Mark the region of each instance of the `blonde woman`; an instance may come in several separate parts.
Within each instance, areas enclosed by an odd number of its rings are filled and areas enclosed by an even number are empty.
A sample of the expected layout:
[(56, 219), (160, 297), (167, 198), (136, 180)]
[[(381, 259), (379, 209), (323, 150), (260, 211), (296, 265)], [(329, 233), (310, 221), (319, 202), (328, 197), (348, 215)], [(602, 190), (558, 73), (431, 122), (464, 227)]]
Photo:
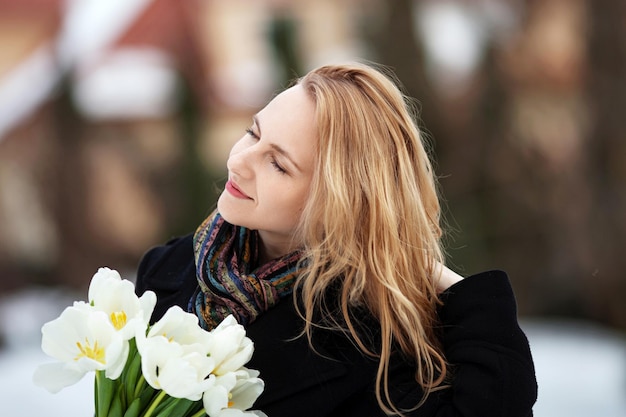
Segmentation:
[(138, 270), (138, 291), (155, 290), (159, 301), (153, 320), (158, 319), (170, 305), (179, 305), (198, 316), (203, 327), (212, 328), (229, 314), (234, 314), (256, 345), (250, 368), (260, 370), (266, 389), (254, 406), (271, 417), (336, 416), (531, 416), (537, 390), (532, 358), (526, 337), (517, 324), (515, 299), (505, 272), (487, 271), (464, 279), (444, 266), (441, 244), (440, 209), (433, 170), (409, 105), (394, 82), (377, 69), (359, 63), (316, 68), (279, 95), (255, 115), (250, 126), (234, 146), (227, 161), (228, 179), (215, 210), (193, 234), (148, 251)]

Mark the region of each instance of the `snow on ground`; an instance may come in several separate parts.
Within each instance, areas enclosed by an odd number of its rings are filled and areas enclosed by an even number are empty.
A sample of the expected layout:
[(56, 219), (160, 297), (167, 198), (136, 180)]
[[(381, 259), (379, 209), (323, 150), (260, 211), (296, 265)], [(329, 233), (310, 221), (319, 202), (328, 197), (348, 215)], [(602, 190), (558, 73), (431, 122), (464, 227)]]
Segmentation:
[(4, 349), (0, 349), (0, 417), (34, 417), (44, 415), (52, 417), (86, 417), (94, 415), (93, 398), (93, 374), (88, 374), (77, 384), (66, 388), (59, 393), (52, 394), (32, 383), (32, 375), (38, 365), (52, 361), (53, 360), (42, 352), (40, 346), (41, 335), (40, 328), (46, 322), (58, 317), (62, 310), (76, 300), (84, 298), (80, 295), (60, 290), (52, 291), (34, 290), (26, 291), (15, 296), (0, 298), (0, 340), (4, 338)]
[(59, 417), (88, 417), (94, 415), (93, 398), (93, 374), (88, 374), (77, 384), (67, 388), (56, 394), (51, 394), (42, 388), (32, 385), (32, 375), (36, 367), (42, 363), (50, 362), (50, 358), (41, 352), (38, 346), (30, 346), (23, 349), (16, 349), (0, 354), (0, 415), (7, 417), (13, 416), (30, 417), (42, 416)]
[(593, 324), (570, 321), (534, 321), (522, 321), (522, 325), (529, 339), (534, 358), (539, 388), (539, 399), (534, 409), (536, 417), (626, 417), (626, 339), (623, 335)]
[[(551, 321), (536, 319), (525, 319), (521, 323), (529, 338), (535, 362), (539, 388), (539, 399), (534, 409), (534, 417), (626, 417), (626, 339), (624, 335), (593, 324), (569, 321)], [(93, 375), (89, 374), (77, 384), (66, 388), (56, 395), (32, 384), (32, 375), (37, 365), (51, 361), (40, 349), (40, 328), (42, 324), (57, 317), (65, 306), (82, 296), (60, 291), (56, 292), (31, 290), (12, 298), (0, 298), (0, 339), (5, 338), (5, 346), (0, 352), (0, 416), (33, 417), (43, 415), (54, 417), (78, 417), (93, 416)]]

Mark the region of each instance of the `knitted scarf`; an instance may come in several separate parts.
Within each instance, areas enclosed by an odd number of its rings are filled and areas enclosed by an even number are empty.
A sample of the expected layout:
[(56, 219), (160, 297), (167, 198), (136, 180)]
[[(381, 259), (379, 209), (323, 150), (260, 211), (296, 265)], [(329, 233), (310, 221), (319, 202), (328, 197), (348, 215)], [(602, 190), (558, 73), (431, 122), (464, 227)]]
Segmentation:
[(284, 297), (292, 293), (295, 280), (301, 270), (298, 264), (301, 254), (299, 250), (257, 267), (259, 238), (258, 232), (241, 227), (232, 225), (225, 221), (219, 213), (214, 212), (197, 229), (193, 238), (196, 270), (199, 287), (190, 302), (190, 307), (194, 309), (202, 327), (209, 330), (215, 327), (226, 317), (231, 314), (244, 326), (252, 322), (261, 314), (277, 304)]

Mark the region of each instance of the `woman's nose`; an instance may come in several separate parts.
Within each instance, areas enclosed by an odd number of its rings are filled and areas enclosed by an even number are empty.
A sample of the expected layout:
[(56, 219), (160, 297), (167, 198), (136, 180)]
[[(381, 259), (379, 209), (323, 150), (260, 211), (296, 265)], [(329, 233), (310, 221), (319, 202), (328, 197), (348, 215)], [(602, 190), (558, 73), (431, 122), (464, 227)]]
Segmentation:
[(242, 147), (237, 144), (232, 148), (226, 165), (229, 171), (239, 176), (244, 177), (249, 177), (252, 173), (252, 165), (253, 153), (251, 147)]

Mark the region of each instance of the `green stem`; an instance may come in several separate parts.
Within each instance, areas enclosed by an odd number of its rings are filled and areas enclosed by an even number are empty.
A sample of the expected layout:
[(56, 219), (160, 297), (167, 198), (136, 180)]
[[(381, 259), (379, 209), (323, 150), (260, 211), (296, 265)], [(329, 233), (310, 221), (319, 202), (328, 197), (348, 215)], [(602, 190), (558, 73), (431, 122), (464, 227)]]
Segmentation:
[(94, 377), (94, 395), (95, 409), (94, 411), (95, 417), (99, 417), (100, 416), (98, 407), (99, 401), (99, 384), (97, 370)]
[(96, 373), (95, 383), (96, 387), (96, 404), (95, 406), (96, 416), (101, 417), (105, 417), (108, 415), (115, 390), (115, 382), (106, 378), (105, 371), (98, 370)]
[(140, 374), (140, 377), (136, 385), (134, 392), (134, 398), (137, 398), (143, 387), (145, 382), (145, 378), (143, 374)]
[(167, 394), (162, 390), (154, 400), (153, 400), (145, 414), (144, 413), (143, 417), (150, 417), (156, 408)]
[(203, 407), (202, 409), (198, 411), (198, 412), (191, 416), (192, 417), (202, 417), (206, 415), (205, 409)]

